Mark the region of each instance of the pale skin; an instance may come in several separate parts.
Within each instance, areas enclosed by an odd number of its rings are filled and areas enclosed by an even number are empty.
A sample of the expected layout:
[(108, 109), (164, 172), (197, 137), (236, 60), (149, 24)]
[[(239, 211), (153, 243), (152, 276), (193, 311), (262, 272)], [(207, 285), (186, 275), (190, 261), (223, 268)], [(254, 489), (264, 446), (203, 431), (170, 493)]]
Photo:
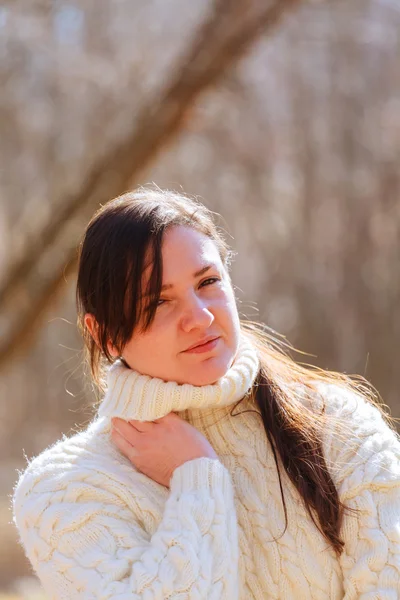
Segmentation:
[[(154, 321), (146, 332), (136, 330), (121, 353), (129, 367), (143, 374), (169, 381), (202, 385), (214, 383), (225, 374), (233, 362), (238, 349), (240, 329), (238, 314), (233, 290), (229, 275), (221, 260), (216, 244), (208, 237), (190, 227), (176, 226), (168, 229), (164, 236), (162, 249), (163, 269), (163, 289)], [(219, 459), (214, 450), (206, 438), (195, 428), (173, 412), (152, 422), (128, 421), (117, 418), (112, 419), (112, 439), (119, 449), (132, 463), (136, 468), (155, 481), (167, 487), (175, 469), (189, 460), (202, 457)], [(209, 337), (219, 337), (213, 348), (201, 353), (187, 352), (188, 348)], [(96, 323), (93, 315), (86, 313), (85, 324), (96, 341)], [(109, 343), (108, 349), (113, 356), (120, 356), (118, 350)], [(144, 290), (150, 272), (147, 268), (143, 274)]]

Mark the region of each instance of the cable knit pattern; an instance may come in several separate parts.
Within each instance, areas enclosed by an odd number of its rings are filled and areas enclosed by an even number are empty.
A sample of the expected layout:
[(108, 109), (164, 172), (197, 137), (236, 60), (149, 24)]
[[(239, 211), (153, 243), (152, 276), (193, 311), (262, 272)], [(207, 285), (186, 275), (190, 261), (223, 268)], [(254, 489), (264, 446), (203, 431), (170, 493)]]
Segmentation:
[[(218, 383), (202, 388), (150, 379), (116, 363), (109, 371), (108, 390), (95, 418), (86, 430), (58, 441), (30, 462), (16, 484), (13, 499), (14, 518), (23, 547), (50, 600), (116, 599), (247, 600), (392, 600), (400, 598), (400, 440), (383, 421), (378, 411), (361, 397), (336, 385), (321, 384), (307, 403), (319, 405), (322, 397), (330, 414), (336, 418), (326, 432), (323, 451), (342, 500), (360, 512), (346, 516), (341, 529), (346, 548), (339, 560), (313, 523), (290, 480), (281, 472), (288, 514), (288, 526), (286, 530), (276, 466), (259, 415), (247, 393), (258, 371), (258, 357), (245, 341), (233, 366)], [(160, 417), (173, 409), (205, 435), (218, 454), (219, 460), (204, 458), (192, 460), (175, 470), (168, 490), (136, 470), (110, 440), (110, 416), (148, 420)], [(232, 417), (233, 403), (244, 396), (243, 402)]]
[(329, 460), (329, 468), (341, 499), (347, 506), (359, 512), (346, 516), (342, 531), (345, 547), (340, 563), (346, 576), (346, 600), (398, 600), (400, 596), (400, 442), (385, 423), (378, 409), (359, 396), (331, 385), (324, 385), (321, 390), (327, 402), (327, 409), (330, 414), (340, 414), (343, 425), (338, 431), (339, 423), (333, 423), (326, 435), (324, 451)]

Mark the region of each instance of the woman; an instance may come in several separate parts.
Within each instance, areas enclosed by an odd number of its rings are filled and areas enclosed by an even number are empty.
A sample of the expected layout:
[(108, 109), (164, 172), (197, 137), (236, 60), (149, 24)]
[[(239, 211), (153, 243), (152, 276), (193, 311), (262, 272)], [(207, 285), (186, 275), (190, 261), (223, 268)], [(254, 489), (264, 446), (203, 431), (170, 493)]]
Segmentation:
[(229, 273), (230, 253), (207, 208), (181, 195), (143, 188), (119, 197), (102, 207), (90, 221), (80, 249), (77, 295), (78, 314), (94, 381), (105, 394), (88, 429), (56, 443), (30, 462), (16, 485), (13, 498), (14, 518), (24, 548), (50, 599), (258, 599), (388, 599), (400, 598), (400, 441), (374, 402), (373, 393), (365, 380), (299, 366), (271, 343), (261, 329), (239, 320)]

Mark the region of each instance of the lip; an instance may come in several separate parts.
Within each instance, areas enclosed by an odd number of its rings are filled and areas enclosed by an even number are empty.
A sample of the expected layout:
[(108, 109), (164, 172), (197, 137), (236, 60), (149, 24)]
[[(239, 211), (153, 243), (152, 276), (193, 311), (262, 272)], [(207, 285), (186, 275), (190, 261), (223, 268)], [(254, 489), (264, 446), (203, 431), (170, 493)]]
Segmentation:
[(220, 338), (220, 336), (208, 336), (185, 350), (183, 351), (188, 353), (195, 352), (205, 352), (211, 350), (215, 346), (217, 342)]

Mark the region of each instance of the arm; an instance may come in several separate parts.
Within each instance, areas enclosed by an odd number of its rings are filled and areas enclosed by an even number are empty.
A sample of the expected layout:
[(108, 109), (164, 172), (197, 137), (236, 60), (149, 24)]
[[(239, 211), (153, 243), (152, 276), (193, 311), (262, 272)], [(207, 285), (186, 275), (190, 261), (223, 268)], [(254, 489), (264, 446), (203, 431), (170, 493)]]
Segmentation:
[(184, 463), (174, 471), (162, 521), (153, 535), (149, 537), (134, 519), (128, 503), (136, 501), (132, 496), (126, 504), (112, 492), (113, 479), (104, 488), (96, 471), (88, 471), (60, 486), (60, 481), (54, 480), (53, 489), (47, 480), (39, 480), (32, 486), (32, 473), (28, 478), (22, 477), (14, 495), (14, 520), (20, 532), (21, 540), (46, 593), (57, 600), (115, 600), (148, 600), (169, 598), (230, 600), (237, 598), (238, 546), (234, 495), (229, 473), (217, 459), (201, 458)]
[(358, 512), (345, 512), (341, 532), (345, 546), (340, 559), (345, 591), (344, 600), (395, 600), (400, 598), (400, 440), (384, 421), (378, 409), (371, 404), (361, 395), (336, 390), (327, 399), (335, 417), (339, 418), (327, 437), (325, 451), (342, 503)]

